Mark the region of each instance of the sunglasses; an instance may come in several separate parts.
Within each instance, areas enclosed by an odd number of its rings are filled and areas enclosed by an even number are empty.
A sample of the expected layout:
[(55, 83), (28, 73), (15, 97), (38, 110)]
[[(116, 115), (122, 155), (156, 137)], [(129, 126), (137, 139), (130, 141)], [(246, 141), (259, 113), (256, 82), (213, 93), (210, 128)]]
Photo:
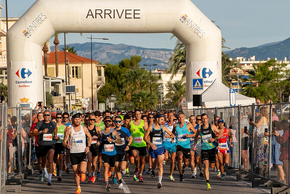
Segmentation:
[(121, 123), (123, 121), (115, 121), (115, 123)]
[(110, 120), (106, 120), (106, 121), (103, 122), (105, 123), (110, 123), (111, 121)]
[(62, 117), (65, 118), (70, 118), (68, 117)]
[(150, 119), (155, 117), (148, 117)]
[(95, 119), (88, 119), (91, 121), (95, 121)]
[(44, 114), (44, 116), (50, 116), (50, 114)]
[(197, 121), (202, 119), (196, 119)]
[(55, 117), (58, 119), (62, 119), (62, 117)]

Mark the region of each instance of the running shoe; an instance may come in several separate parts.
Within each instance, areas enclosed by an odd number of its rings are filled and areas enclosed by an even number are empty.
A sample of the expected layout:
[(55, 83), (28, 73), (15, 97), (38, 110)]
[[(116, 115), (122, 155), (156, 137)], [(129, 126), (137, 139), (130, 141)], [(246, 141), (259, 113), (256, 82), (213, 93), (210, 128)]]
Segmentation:
[(112, 173), (109, 169), (108, 175), (109, 179), (112, 175)]
[(120, 183), (118, 187), (118, 189), (123, 189), (123, 183)]
[(146, 170), (144, 169), (142, 173), (142, 175), (145, 175), (146, 174)]
[(133, 177), (133, 180), (138, 182), (139, 180), (135, 174)]
[(101, 179), (100, 178), (100, 172), (97, 172), (97, 180)]
[(184, 177), (183, 174), (180, 174), (180, 182), (183, 182), (184, 181)]
[(151, 177), (155, 177), (155, 172), (153, 170), (151, 173)]
[(204, 177), (204, 175), (202, 171), (200, 173), (200, 177)]
[(86, 175), (85, 174), (81, 174), (80, 177), (81, 182), (84, 182), (86, 179)]
[(139, 175), (138, 180), (139, 178), (139, 182), (143, 182), (143, 176), (141, 175)]
[(130, 175), (129, 168), (127, 168), (126, 171), (126, 176), (129, 177)]
[(196, 174), (194, 173), (192, 173), (191, 178), (197, 179), (196, 178)]
[(110, 184), (106, 184), (105, 188), (107, 191), (108, 192), (109, 192), (111, 188)]
[(69, 168), (66, 168), (66, 172), (69, 173)]
[(91, 182), (92, 182), (92, 177), (90, 175), (88, 178), (88, 183)]
[(48, 172), (44, 170), (43, 171), (42, 175), (43, 174), (44, 175), (44, 179), (48, 179)]
[(60, 182), (62, 181), (62, 177), (60, 175), (58, 178), (59, 183)]
[(182, 175), (184, 175), (185, 170), (184, 166), (182, 170)]
[(57, 174), (55, 170), (53, 173), (53, 176), (57, 176)]
[(171, 174), (169, 177), (170, 181), (174, 182), (175, 180), (173, 176)]
[(225, 180), (225, 175), (223, 173), (221, 176), (222, 181), (223, 180)]
[(157, 187), (159, 190), (162, 186), (162, 184), (160, 183), (158, 183)]
[(50, 179), (48, 179), (47, 185), (50, 186), (52, 185), (52, 183)]
[(222, 172), (218, 171), (217, 176), (218, 177), (220, 178), (221, 177), (221, 173)]
[(92, 176), (92, 183), (95, 183), (96, 179), (95, 176)]
[(39, 179), (42, 183), (44, 180), (43, 173), (42, 175), (41, 173)]
[(134, 172), (134, 176), (135, 174), (137, 176), (139, 172), (140, 169), (138, 168), (136, 168)]
[(114, 176), (113, 179), (113, 184), (118, 184), (117, 180)]
[(163, 164), (164, 165), (166, 165), (166, 161), (164, 159)]
[(147, 174), (151, 174), (152, 170), (152, 168), (149, 168), (148, 172), (147, 170)]
[(80, 194), (81, 192), (81, 187), (78, 187), (75, 194)]
[(209, 183), (207, 183), (207, 190), (211, 190), (212, 189)]

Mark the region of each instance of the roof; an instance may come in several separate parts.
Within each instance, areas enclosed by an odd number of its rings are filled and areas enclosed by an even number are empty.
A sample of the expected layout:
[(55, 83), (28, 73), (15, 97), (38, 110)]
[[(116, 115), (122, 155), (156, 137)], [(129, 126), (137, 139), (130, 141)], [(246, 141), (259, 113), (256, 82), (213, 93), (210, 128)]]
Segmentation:
[[(69, 52), (66, 52), (66, 57), (69, 61), (70, 64), (75, 63), (91, 63), (91, 59), (80, 56)], [(55, 64), (55, 53), (54, 51), (47, 54), (47, 64)], [(65, 62), (65, 53), (64, 51), (60, 51), (58, 52), (59, 64), (64, 64)], [(93, 60), (93, 63), (97, 63), (97, 61), (95, 60)]]

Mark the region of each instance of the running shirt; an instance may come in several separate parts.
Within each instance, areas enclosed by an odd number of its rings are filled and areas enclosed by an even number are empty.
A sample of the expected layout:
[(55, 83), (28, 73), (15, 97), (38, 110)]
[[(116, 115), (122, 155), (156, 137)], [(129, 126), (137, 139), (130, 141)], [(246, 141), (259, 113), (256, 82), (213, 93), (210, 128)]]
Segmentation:
[(113, 142), (108, 142), (108, 140), (106, 139), (110, 138), (115, 139), (114, 135), (113, 134), (114, 129), (112, 128), (111, 127), (109, 134), (105, 134), (105, 130), (102, 131), (101, 141), (102, 147), (102, 154), (105, 154), (109, 156), (113, 156), (117, 154), (116, 148), (115, 147), (115, 143)]
[[(91, 146), (94, 147), (99, 147), (97, 146), (98, 138), (95, 138), (93, 137), (96, 136), (98, 137), (98, 131), (97, 133), (96, 128), (94, 125), (94, 128), (92, 130), (88, 129), (89, 133), (91, 134), (92, 138)], [(87, 143), (89, 140), (87, 136), (87, 138)]]
[[(166, 121), (164, 125), (171, 133), (173, 130), (174, 122), (172, 125), (168, 125), (168, 124)], [(163, 136), (164, 142), (171, 142), (172, 140), (172, 138), (166, 138), (165, 135), (168, 133), (164, 132), (164, 137)], [(176, 140), (174, 137), (174, 142), (176, 142)]]
[(60, 139), (61, 140), (57, 140), (56, 143), (62, 143), (64, 138), (64, 133), (66, 128), (67, 127), (63, 124), (62, 123), (60, 127), (57, 127), (57, 135)]
[(223, 134), (222, 139), (221, 137), (218, 141), (217, 139), (218, 147), (216, 147), (220, 150), (228, 150), (229, 148), (228, 137), (228, 133), (226, 128), (224, 128)]
[(190, 134), (190, 133), (187, 128), (187, 123), (186, 121), (183, 127), (178, 126), (180, 125), (179, 124), (178, 122), (176, 128), (177, 146), (178, 145), (186, 149), (190, 149), (190, 138), (188, 138), (187, 139), (186, 134)]
[(150, 133), (150, 139), (151, 143), (155, 145), (158, 148), (163, 146), (163, 134), (164, 134), (163, 130), (163, 126), (161, 124), (160, 129), (155, 129), (155, 124), (152, 124), (152, 129)]
[(123, 127), (122, 126), (120, 130), (116, 130), (121, 138), (122, 142), (121, 144), (115, 143), (116, 148), (117, 152), (117, 154), (126, 154), (126, 150), (125, 152), (124, 150), (126, 147), (128, 143), (127, 138), (127, 137), (131, 137), (131, 134), (127, 128)]
[(211, 127), (211, 124), (209, 124), (209, 127), (205, 129), (203, 129), (203, 125), (202, 124), (200, 128), (201, 142), (201, 149), (204, 150), (209, 150), (215, 148), (216, 146), (214, 142), (210, 142), (209, 139), (211, 138), (215, 138), (216, 136), (214, 132)]
[(71, 153), (84, 153), (86, 148), (86, 137), (85, 133), (83, 129), (83, 125), (82, 127), (80, 124), (81, 130), (78, 132), (75, 131), (73, 126), (71, 126), (70, 144), (71, 145), (70, 152)]
[(62, 123), (67, 127), (69, 126), (73, 124), (70, 122), (66, 123)]
[(54, 144), (53, 137), (53, 132), (56, 127), (56, 123), (50, 121), (49, 123), (45, 123), (44, 121), (41, 121), (36, 124), (35, 129), (39, 130), (37, 131), (42, 131), (47, 128), (48, 130), (48, 132), (44, 134), (45, 133), (40, 134), (38, 137), (38, 144), (41, 146), (49, 146)]
[(133, 140), (131, 146), (136, 147), (146, 147), (146, 143), (144, 139), (145, 133), (145, 131), (143, 127), (144, 125), (144, 120), (141, 120), (141, 123), (137, 126), (135, 126), (133, 121), (131, 121), (131, 127), (130, 131), (133, 138)]
[(101, 120), (100, 124), (93, 123), (95, 124), (93, 125), (100, 127), (101, 130), (104, 130), (105, 128), (104, 122), (102, 121)]

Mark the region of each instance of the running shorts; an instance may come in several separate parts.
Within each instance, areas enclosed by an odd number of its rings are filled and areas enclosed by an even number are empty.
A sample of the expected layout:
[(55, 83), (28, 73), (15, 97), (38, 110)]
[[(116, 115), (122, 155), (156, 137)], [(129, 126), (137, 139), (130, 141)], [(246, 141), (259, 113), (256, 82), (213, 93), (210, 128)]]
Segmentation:
[(40, 158), (39, 147), (40, 146), (35, 146), (35, 150), (37, 159)]
[(179, 151), (183, 152), (183, 155), (187, 160), (190, 156), (190, 149), (186, 149), (179, 145), (177, 145), (176, 150), (178, 153)]
[(102, 154), (102, 157), (103, 163), (107, 163), (111, 166), (109, 167), (114, 167), (115, 165), (116, 159), (116, 155), (108, 156), (110, 155)]
[(92, 154), (92, 156), (98, 156), (99, 154), (99, 149), (100, 151), (99, 147), (101, 146), (91, 145), (90, 147), (90, 151)]
[(119, 162), (126, 161), (126, 154), (117, 154), (116, 157), (116, 161)]
[(229, 149), (217, 149), (216, 152), (219, 153), (223, 153), (224, 155), (229, 153)]
[(131, 153), (132, 157), (133, 156), (132, 152), (133, 150), (137, 150), (139, 152), (139, 156), (146, 156), (147, 152), (147, 147), (132, 147), (134, 146), (130, 147)]
[(87, 162), (87, 156), (85, 152), (81, 153), (70, 153), (70, 157), (72, 165), (77, 165), (81, 163), (82, 162)]
[(152, 159), (154, 159), (158, 157), (159, 155), (163, 155), (165, 151), (164, 147), (162, 146), (163, 147), (159, 147), (155, 150), (153, 150), (150, 146), (149, 152), (151, 155)]
[(209, 160), (210, 163), (215, 163), (216, 161), (216, 150), (214, 147), (213, 149), (207, 150), (201, 150), (202, 161)]
[(64, 149), (65, 151), (64, 145), (63, 147), (62, 143), (56, 143), (55, 146), (55, 150), (54, 157), (56, 157), (60, 154), (64, 154)]
[(168, 141), (165, 141), (163, 144), (165, 150), (166, 150), (171, 154), (176, 152), (176, 143), (174, 143), (176, 142), (172, 143)]
[(51, 150), (55, 150), (55, 145), (53, 144), (54, 145), (46, 146), (39, 146), (39, 151), (40, 157), (45, 157), (49, 151), (49, 150), (53, 149)]

